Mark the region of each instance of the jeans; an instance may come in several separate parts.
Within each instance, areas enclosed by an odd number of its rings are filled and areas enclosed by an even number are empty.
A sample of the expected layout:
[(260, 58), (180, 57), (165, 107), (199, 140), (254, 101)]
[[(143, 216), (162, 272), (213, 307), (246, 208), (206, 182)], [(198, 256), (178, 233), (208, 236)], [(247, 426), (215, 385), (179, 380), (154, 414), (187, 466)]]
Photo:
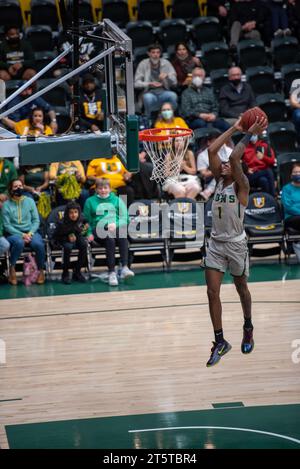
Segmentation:
[(288, 21), (287, 10), (283, 8), (283, 6), (282, 5), (278, 5), (272, 1), (270, 2), (271, 16), (273, 33), (277, 31), (278, 29), (282, 29), (284, 30), (288, 28), (289, 26)]
[(85, 266), (87, 262), (87, 243), (86, 239), (79, 235), (74, 243), (70, 242), (66, 242), (62, 243), (63, 249), (64, 249), (63, 254), (63, 270), (65, 274), (70, 267), (70, 261), (71, 253), (73, 249), (78, 249), (79, 253), (78, 254), (78, 259), (75, 265), (75, 272), (79, 272), (81, 268)]
[(258, 187), (262, 189), (262, 191), (271, 194), (274, 198), (275, 194), (275, 184), (273, 171), (270, 169), (264, 169), (266, 170), (261, 170), (247, 175), (251, 187), (257, 188)]
[(1, 256), (6, 253), (9, 249), (10, 248), (10, 244), (9, 243), (5, 237), (1, 236), (0, 239), (0, 256)]
[(177, 95), (175, 92), (171, 91), (163, 91), (159, 94), (155, 94), (150, 92), (146, 92), (143, 96), (143, 101), (145, 110), (145, 114), (149, 119), (151, 116), (151, 112), (156, 111), (158, 111), (165, 102), (171, 103), (174, 109), (176, 109), (177, 105)]
[(98, 238), (95, 229), (93, 233), (94, 234), (94, 238), (97, 243), (104, 246), (106, 251), (107, 263), (108, 268), (109, 272), (113, 272), (115, 268), (115, 253), (116, 243), (119, 247), (120, 257), (122, 267), (128, 265), (128, 242), (127, 238), (119, 238), (117, 234), (115, 238), (106, 237), (102, 239)]
[(43, 240), (39, 233), (35, 233), (32, 238), (30, 243), (25, 243), (21, 235), (11, 235), (6, 238), (10, 244), (10, 262), (13, 268), (16, 264), (16, 263), (24, 249), (25, 245), (31, 248), (35, 252), (37, 265), (40, 270), (44, 268), (45, 258), (45, 248)]
[(194, 119), (188, 119), (187, 122), (190, 128), (194, 130), (198, 128), (212, 127), (216, 128), (222, 132), (226, 131), (229, 127), (230, 129), (230, 124), (228, 123), (223, 119), (218, 119), (218, 117), (215, 121), (211, 122), (207, 122), (203, 119), (201, 118), (198, 118)]

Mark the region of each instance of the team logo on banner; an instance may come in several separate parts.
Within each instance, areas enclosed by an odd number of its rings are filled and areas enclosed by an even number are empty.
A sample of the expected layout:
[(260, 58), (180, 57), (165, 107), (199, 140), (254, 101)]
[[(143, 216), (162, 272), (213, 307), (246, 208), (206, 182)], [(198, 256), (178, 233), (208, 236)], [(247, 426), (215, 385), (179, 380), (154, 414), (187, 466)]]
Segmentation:
[(254, 204), (256, 208), (260, 208), (264, 207), (265, 203), (265, 197), (254, 197), (253, 202), (254, 200)]
[(184, 202), (182, 202), (177, 204), (178, 208), (178, 210), (182, 213), (186, 213), (188, 212), (190, 207), (190, 203)]
[(143, 206), (139, 206), (138, 208), (140, 216), (144, 216), (145, 217), (149, 215), (149, 206), (145, 205), (141, 205)]

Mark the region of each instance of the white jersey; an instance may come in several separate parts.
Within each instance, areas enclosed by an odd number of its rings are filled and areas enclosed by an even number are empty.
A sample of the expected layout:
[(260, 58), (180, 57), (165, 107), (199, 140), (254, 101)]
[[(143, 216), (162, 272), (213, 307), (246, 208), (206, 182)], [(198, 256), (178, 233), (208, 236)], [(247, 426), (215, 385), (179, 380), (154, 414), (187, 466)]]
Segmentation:
[(235, 189), (235, 182), (223, 188), (224, 179), (220, 178), (217, 185), (212, 204), (212, 227), (211, 236), (213, 240), (224, 242), (235, 242), (244, 239), (246, 235), (244, 229), (243, 224), (245, 208), (239, 201)]

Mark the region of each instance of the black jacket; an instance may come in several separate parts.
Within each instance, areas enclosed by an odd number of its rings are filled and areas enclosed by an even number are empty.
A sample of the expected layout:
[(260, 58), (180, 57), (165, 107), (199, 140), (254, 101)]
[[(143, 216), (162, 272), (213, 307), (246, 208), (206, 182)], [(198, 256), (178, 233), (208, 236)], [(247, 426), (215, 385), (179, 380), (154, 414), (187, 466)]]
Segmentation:
[(237, 92), (236, 88), (233, 84), (229, 83), (222, 87), (220, 91), (219, 102), (219, 113), (220, 117), (237, 118), (245, 111), (250, 108), (255, 106), (255, 97), (252, 90), (251, 86), (247, 83), (243, 83), (243, 87), (240, 94)]
[[(80, 205), (72, 202), (67, 205), (64, 214), (63, 220), (57, 224), (56, 228), (53, 234), (53, 239), (61, 244), (65, 242), (69, 242), (69, 235), (74, 233), (77, 239), (85, 233), (85, 225), (88, 223), (86, 219), (82, 214)], [(76, 208), (79, 212), (79, 217), (77, 221), (73, 222), (69, 217), (69, 210), (72, 208)]]

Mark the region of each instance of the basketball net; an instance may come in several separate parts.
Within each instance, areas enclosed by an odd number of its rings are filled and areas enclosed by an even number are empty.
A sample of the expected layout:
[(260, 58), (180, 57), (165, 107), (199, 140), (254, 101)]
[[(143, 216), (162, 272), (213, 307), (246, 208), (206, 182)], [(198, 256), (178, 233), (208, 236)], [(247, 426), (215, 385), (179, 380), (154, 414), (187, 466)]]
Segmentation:
[(139, 132), (139, 139), (143, 142), (144, 150), (149, 156), (153, 164), (153, 171), (150, 179), (162, 184), (168, 179), (177, 182), (180, 173), (182, 162), (187, 150), (192, 134), (192, 129), (175, 129), (149, 129)]

